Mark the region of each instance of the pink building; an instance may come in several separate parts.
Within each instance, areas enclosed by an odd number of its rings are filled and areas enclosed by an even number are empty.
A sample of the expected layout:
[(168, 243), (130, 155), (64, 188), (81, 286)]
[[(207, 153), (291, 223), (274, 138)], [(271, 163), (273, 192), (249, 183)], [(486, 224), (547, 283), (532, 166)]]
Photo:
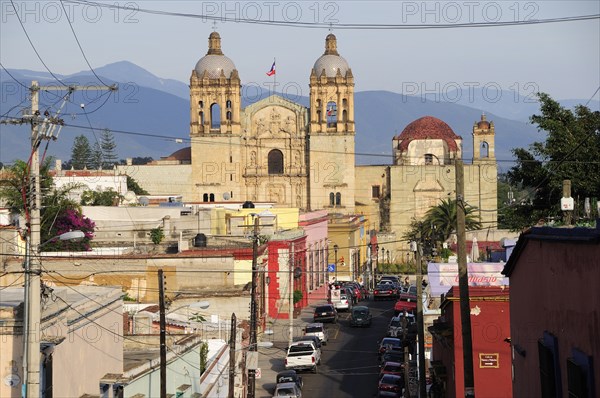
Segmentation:
[(503, 271), (510, 279), (511, 342), (513, 350), (513, 389), (515, 397), (597, 397), (600, 392), (598, 384), (600, 377), (600, 280), (600, 229), (598, 220), (596, 229), (582, 228), (552, 228), (548, 227), (532, 228), (521, 235)]

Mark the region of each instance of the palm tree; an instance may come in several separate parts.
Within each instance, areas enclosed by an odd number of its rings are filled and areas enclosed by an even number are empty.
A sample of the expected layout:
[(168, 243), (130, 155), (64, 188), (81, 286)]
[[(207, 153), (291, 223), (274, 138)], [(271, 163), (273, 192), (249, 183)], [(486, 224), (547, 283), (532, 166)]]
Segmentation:
[[(431, 239), (435, 241), (439, 238), (442, 242), (446, 241), (455, 230), (457, 222), (457, 202), (453, 199), (442, 199), (440, 204), (429, 209), (425, 215), (422, 232), (423, 236)], [(476, 208), (468, 205), (464, 205), (466, 231), (480, 229), (482, 225), (479, 218), (476, 214)]]

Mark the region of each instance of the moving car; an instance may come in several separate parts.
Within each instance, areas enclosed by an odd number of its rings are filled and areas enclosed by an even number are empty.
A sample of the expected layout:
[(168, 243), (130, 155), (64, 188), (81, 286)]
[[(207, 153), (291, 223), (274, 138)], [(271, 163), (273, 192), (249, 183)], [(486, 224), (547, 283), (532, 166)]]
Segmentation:
[(364, 306), (355, 306), (352, 310), (350, 322), (350, 326), (366, 326), (370, 327), (372, 322), (372, 316), (368, 307)]
[(326, 345), (328, 340), (328, 335), (327, 331), (322, 323), (310, 323), (305, 327), (304, 332), (305, 336), (314, 336), (318, 338), (323, 345)]
[(314, 312), (313, 319), (314, 322), (328, 322), (337, 323), (338, 317), (337, 311), (332, 304), (325, 304), (316, 307)]
[(385, 299), (392, 299), (396, 297), (397, 293), (395, 289), (395, 285), (391, 282), (389, 283), (382, 283), (378, 284), (374, 290), (373, 295), (375, 301)]
[(399, 398), (402, 396), (403, 386), (403, 379), (401, 376), (389, 374), (386, 374), (380, 379), (378, 387), (378, 397), (388, 397)]
[(293, 382), (278, 384), (275, 389), (275, 393), (273, 397), (281, 398), (285, 397), (286, 398), (301, 398), (302, 394), (301, 389)]
[(278, 373), (276, 377), (276, 385), (287, 383), (294, 383), (298, 386), (301, 390), (303, 386), (303, 381), (301, 376), (297, 374), (296, 370), (286, 370)]

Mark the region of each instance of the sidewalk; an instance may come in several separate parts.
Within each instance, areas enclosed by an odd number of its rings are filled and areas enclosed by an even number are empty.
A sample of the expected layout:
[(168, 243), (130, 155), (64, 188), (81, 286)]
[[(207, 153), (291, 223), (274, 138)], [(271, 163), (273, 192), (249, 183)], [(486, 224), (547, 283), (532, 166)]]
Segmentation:
[[(266, 330), (273, 330), (272, 334), (267, 334), (263, 336), (262, 341), (273, 341), (273, 347), (269, 348), (259, 348), (259, 356), (258, 363), (261, 370), (261, 378), (256, 380), (256, 398), (269, 398), (273, 396), (275, 385), (275, 379), (278, 372), (285, 370), (284, 361), (289, 340), (290, 332), (290, 323), (288, 319), (280, 319), (267, 322)], [(297, 318), (293, 319), (292, 334), (292, 338), (302, 336), (303, 334), (302, 330), (304, 326), (312, 321), (314, 309), (317, 304), (326, 300), (315, 300), (308, 306), (302, 309), (301, 313)]]

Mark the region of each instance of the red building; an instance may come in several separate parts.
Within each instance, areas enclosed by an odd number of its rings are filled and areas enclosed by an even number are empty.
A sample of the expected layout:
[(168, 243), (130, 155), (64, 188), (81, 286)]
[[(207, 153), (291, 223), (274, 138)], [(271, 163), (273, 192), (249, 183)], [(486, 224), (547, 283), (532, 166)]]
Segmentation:
[[(489, 398), (512, 397), (511, 374), (511, 346), (505, 340), (510, 336), (509, 295), (508, 288), (493, 286), (487, 287), (469, 287), (471, 315), (473, 358), (475, 389), (475, 396), (479, 398)], [(443, 298), (440, 306), (442, 314), (429, 329), (433, 337), (431, 368), (440, 388), (440, 395), (432, 395), (436, 397), (464, 397), (464, 369), (461, 319), (460, 314), (459, 287), (453, 286)]]
[(263, 299), (266, 299), (266, 313), (268, 317), (275, 319), (289, 319), (290, 308), (289, 303), (290, 295), (295, 295), (302, 298), (294, 306), (294, 308), (304, 308), (308, 303), (306, 256), (306, 236), (302, 230), (293, 230), (287, 235), (283, 233), (277, 235), (268, 242), (268, 263), (266, 275), (266, 294)]
[(600, 392), (597, 384), (600, 376), (600, 230), (598, 220), (596, 229), (584, 228), (556, 228), (544, 227), (532, 228), (521, 235), (503, 271), (510, 279), (511, 344), (514, 350), (514, 373), (513, 388), (515, 397), (597, 397)]

